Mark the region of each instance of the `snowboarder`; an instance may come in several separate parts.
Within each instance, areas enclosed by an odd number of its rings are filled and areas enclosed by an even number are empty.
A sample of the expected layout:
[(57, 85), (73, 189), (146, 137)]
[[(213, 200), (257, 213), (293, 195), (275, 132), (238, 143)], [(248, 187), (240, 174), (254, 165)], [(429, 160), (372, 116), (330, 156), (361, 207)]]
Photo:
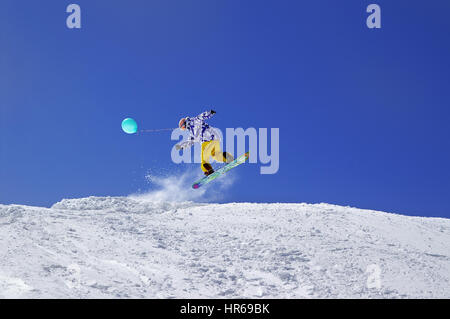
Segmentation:
[(210, 157), (212, 157), (219, 162), (229, 163), (233, 161), (233, 156), (226, 152), (222, 152), (220, 146), (220, 136), (216, 130), (208, 125), (205, 121), (213, 116), (216, 112), (212, 110), (210, 111), (206, 111), (195, 117), (188, 117), (182, 118), (179, 122), (179, 128), (183, 130), (189, 130), (190, 135), (188, 140), (178, 144), (175, 146), (177, 150), (184, 149), (190, 147), (197, 142), (201, 142), (201, 168), (205, 175), (207, 176), (215, 172), (210, 163)]

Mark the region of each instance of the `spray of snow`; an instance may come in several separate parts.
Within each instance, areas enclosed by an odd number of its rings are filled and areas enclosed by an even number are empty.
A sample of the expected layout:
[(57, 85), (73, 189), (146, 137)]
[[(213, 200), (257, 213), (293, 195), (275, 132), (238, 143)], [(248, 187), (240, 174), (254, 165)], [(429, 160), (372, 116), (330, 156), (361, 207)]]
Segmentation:
[(226, 189), (232, 186), (236, 178), (236, 174), (228, 174), (218, 178), (213, 182), (198, 189), (192, 189), (193, 182), (199, 179), (199, 171), (192, 169), (177, 173), (165, 173), (161, 171), (156, 172), (148, 171), (145, 177), (148, 182), (151, 186), (151, 190), (146, 192), (129, 195), (130, 197), (141, 201), (164, 202), (210, 202), (223, 199)]

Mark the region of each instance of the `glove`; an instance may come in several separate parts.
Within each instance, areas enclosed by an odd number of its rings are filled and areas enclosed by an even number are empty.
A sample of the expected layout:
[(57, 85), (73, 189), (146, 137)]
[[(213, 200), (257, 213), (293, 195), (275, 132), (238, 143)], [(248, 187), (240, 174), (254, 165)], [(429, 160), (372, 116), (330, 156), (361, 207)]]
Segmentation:
[(176, 150), (179, 150), (183, 148), (178, 144), (176, 144), (175, 147)]
[(217, 112), (213, 110), (209, 111), (212, 113), (210, 114), (215, 114)]

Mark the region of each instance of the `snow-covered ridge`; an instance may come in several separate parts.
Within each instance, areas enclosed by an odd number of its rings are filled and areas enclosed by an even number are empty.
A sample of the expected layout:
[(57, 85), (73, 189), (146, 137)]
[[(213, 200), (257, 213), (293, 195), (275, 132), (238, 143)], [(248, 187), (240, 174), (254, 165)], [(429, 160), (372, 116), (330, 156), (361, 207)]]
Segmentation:
[(265, 204), (249, 203), (205, 204), (189, 202), (156, 202), (137, 197), (89, 197), (78, 199), (65, 199), (49, 208), (31, 207), (19, 205), (0, 205), (0, 297), (38, 298), (42, 297), (109, 298), (206, 298), (241, 297), (264, 298), (399, 298), (450, 298), (450, 219), (412, 217), (326, 204)]
[(91, 197), (76, 199), (65, 199), (53, 205), (51, 208), (61, 210), (74, 210), (78, 211), (93, 210), (105, 210), (115, 212), (144, 213), (149, 213), (153, 214), (166, 212), (175, 210), (182, 207), (185, 208), (201, 205), (202, 204), (195, 204), (191, 202), (183, 202), (179, 203), (175, 202), (165, 202), (159, 201), (155, 202), (129, 197), (95, 197), (91, 196)]

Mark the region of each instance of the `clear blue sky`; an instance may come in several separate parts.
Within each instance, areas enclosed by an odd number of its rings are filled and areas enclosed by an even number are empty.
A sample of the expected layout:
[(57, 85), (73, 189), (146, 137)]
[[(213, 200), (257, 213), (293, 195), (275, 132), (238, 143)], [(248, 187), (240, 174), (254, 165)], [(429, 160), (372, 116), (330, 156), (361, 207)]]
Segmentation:
[[(143, 177), (147, 169), (171, 169), (170, 151), (173, 145), (168, 133), (128, 136), (120, 130), (120, 121), (127, 116), (135, 118), (142, 128), (174, 127), (182, 115), (196, 115), (212, 104), (218, 113), (209, 123), (218, 127), (280, 127), (280, 169), (277, 175), (259, 175), (259, 165), (249, 165), (239, 171), (240, 180), (226, 195), (226, 201), (286, 202), (325, 202), (416, 215), (450, 217), (450, 40), (450, 2), (446, 0), (412, 1), (361, 0), (287, 1), (220, 0), (170, 1), (43, 0), (35, 1), (2, 0), (0, 7), (0, 203), (49, 205), (61, 199), (97, 195), (126, 195), (149, 187)], [(82, 7), (82, 30), (69, 30), (65, 25), (66, 5), (76, 3)], [(382, 10), (382, 30), (368, 30), (365, 9), (369, 3), (378, 3)]]

